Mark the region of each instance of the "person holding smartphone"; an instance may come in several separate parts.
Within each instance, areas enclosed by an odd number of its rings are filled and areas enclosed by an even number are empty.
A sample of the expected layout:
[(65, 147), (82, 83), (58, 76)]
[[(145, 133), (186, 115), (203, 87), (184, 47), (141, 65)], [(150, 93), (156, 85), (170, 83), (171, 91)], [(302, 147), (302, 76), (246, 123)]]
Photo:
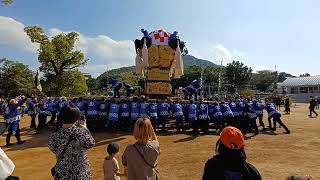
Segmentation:
[(52, 134), (49, 138), (49, 149), (56, 155), (57, 159), (57, 163), (52, 170), (52, 174), (55, 179), (92, 179), (92, 177), (88, 159), (86, 151), (91, 148), (95, 145), (95, 141), (87, 128), (85, 120), (80, 120), (80, 112), (79, 108), (74, 105), (68, 105), (62, 108), (59, 115), (63, 124), (62, 127)]

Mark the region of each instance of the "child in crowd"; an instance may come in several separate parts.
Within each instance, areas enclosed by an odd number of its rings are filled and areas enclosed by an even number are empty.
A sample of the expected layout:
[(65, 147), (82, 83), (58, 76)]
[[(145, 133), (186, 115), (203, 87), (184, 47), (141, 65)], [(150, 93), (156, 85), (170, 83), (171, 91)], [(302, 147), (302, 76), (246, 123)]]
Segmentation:
[(103, 166), (104, 176), (104, 180), (120, 180), (120, 176), (124, 175), (120, 173), (120, 171), (117, 159), (116, 160), (115, 156), (119, 151), (120, 146), (119, 143), (112, 143), (107, 146), (107, 150), (108, 156), (105, 158)]

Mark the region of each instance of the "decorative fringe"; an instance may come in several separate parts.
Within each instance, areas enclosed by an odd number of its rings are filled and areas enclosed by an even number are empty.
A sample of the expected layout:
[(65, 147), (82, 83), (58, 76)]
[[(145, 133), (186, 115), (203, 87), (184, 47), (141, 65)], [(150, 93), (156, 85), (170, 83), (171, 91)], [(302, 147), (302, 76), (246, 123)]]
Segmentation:
[(183, 61), (181, 55), (181, 51), (179, 45), (180, 43), (178, 39), (177, 44), (177, 46), (175, 54), (175, 65), (176, 63), (175, 72), (175, 78), (180, 78), (183, 74), (184, 76), (184, 72)]
[(172, 62), (170, 69), (170, 77), (172, 77), (174, 75), (174, 71), (176, 67), (176, 61), (175, 58)]
[(143, 64), (143, 60), (140, 55), (139, 50), (137, 50), (135, 61), (136, 66), (135, 69), (137, 75), (143, 75), (143, 67), (144, 69)]
[(146, 39), (144, 39), (144, 42), (142, 50), (142, 57), (144, 66), (143, 64), (143, 66), (144, 68), (149, 67), (148, 60), (148, 49), (146, 45)]

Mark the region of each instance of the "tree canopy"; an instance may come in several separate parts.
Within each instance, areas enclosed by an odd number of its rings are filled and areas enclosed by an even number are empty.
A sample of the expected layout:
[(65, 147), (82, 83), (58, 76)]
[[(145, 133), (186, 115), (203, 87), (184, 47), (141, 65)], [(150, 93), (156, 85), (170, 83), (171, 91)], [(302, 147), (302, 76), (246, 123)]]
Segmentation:
[(193, 65), (188, 67), (185, 70), (185, 75), (180, 78), (181, 79), (173, 79), (172, 83), (173, 87), (173, 88), (177, 89), (179, 87), (185, 87), (189, 85), (194, 79), (200, 80), (201, 76), (201, 71), (203, 71), (203, 84), (206, 85), (214, 86), (218, 86), (219, 74), (219, 73), (223, 73), (223, 68), (219, 67), (212, 67), (206, 66), (208, 67), (202, 67)]
[(1, 4), (2, 3), (6, 5), (8, 5), (13, 3), (13, 0), (1, 0)]
[(224, 79), (226, 83), (234, 87), (235, 88), (242, 88), (246, 86), (249, 82), (250, 78), (251, 80), (252, 71), (251, 67), (249, 67), (245, 65), (241, 62), (237, 61), (233, 61), (233, 62), (227, 64), (227, 65), (224, 69)]
[[(58, 89), (61, 91), (61, 95), (69, 96), (86, 95), (88, 88), (87, 86), (85, 77), (80, 71), (76, 70), (73, 70), (69, 71), (64, 71), (62, 75), (58, 77), (60, 79), (57, 79), (57, 77), (50, 74), (49, 74), (45, 76), (45, 80), (43, 84), (44, 93), (49, 96), (56, 96), (56, 89)], [(62, 85), (56, 82), (63, 82), (64, 84)]]
[(97, 79), (90, 77), (86, 80), (87, 88), (88, 86), (88, 91), (94, 94), (95, 94), (95, 92), (99, 91), (99, 84), (97, 80)]
[(284, 72), (280, 72), (278, 75), (278, 81), (276, 82), (282, 82), (288, 78), (286, 77), (296, 77), (288, 73)]
[(277, 72), (272, 71), (268, 70), (261, 70), (256, 73), (252, 74), (251, 81), (250, 79), (251, 85), (255, 86), (257, 90), (262, 91), (267, 91), (269, 87), (273, 84), (277, 82), (278, 78), (278, 76)]
[(312, 76), (308, 73), (303, 74), (299, 75), (299, 77), (307, 77)]
[[(60, 96), (65, 92), (64, 87), (68, 82), (65, 78), (66, 75), (76, 75), (66, 71), (72, 70), (76, 70), (80, 67), (84, 66), (88, 60), (84, 58), (84, 54), (80, 51), (75, 49), (75, 44), (78, 39), (78, 34), (74, 32), (66, 33), (62, 33), (51, 38), (46, 35), (41, 27), (37, 26), (29, 26), (24, 29), (27, 34), (30, 38), (32, 42), (40, 44), (38, 60), (41, 64), (40, 69), (45, 75), (47, 77), (47, 81), (51, 81), (48, 83), (53, 83), (57, 85), (51, 85), (50, 93), (53, 89), (55, 93), (52, 95)], [(76, 80), (75, 84), (77, 84), (77, 78)], [(68, 72), (66, 74), (64, 72)]]
[(34, 87), (34, 75), (27, 65), (22, 64), (24, 63), (16, 62), (6, 59), (1, 59), (0, 62), (0, 90), (3, 95), (11, 97), (23, 94), (29, 94), (33, 91)]

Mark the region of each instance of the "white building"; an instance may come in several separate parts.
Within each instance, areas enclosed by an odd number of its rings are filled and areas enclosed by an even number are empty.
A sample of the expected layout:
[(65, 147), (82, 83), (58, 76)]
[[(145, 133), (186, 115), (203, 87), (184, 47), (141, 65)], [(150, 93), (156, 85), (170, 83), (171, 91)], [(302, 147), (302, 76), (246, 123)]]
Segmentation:
[(278, 83), (278, 88), (280, 94), (284, 91), (290, 96), (297, 102), (306, 102), (308, 101), (310, 96), (319, 96), (320, 98), (320, 76), (311, 76), (307, 77), (301, 77), (287, 78), (284, 82), (280, 83)]

